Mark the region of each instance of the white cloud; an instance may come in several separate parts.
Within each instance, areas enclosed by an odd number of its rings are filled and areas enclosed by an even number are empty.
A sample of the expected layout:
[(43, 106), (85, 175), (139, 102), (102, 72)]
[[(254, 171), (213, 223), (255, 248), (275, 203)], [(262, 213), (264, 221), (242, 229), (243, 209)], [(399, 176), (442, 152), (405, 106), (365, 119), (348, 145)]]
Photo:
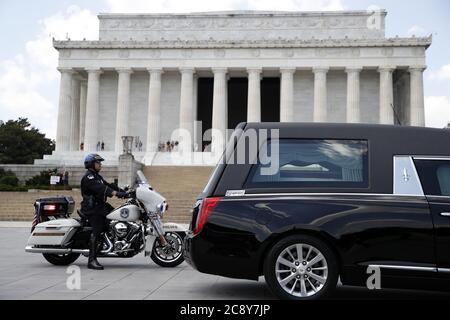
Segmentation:
[(433, 127), (442, 128), (446, 126), (450, 121), (450, 99), (446, 96), (425, 96), (425, 121), (427, 127)]
[(179, 13), (234, 10), (276, 10), (281, 11), (285, 10), (289, 11), (294, 10), (302, 11), (343, 10), (344, 6), (341, 0), (317, 0), (313, 1), (307, 0), (281, 0), (277, 1), (269, 0), (224, 0), (220, 1), (200, 0), (193, 0), (189, 1), (179, 0), (136, 0), (132, 1), (114, 0), (105, 0), (111, 12), (122, 13)]
[(27, 42), (26, 47), (28, 53), (35, 63), (48, 67), (55, 68), (55, 62), (58, 56), (57, 52), (52, 45), (52, 38), (60, 40), (68, 37), (72, 40), (93, 39), (98, 39), (98, 18), (88, 10), (82, 10), (76, 6), (70, 6), (65, 13), (59, 12), (38, 22), (42, 27), (39, 35), (34, 40)]
[(429, 79), (432, 80), (450, 80), (450, 64), (448, 64), (441, 67), (441, 68), (436, 71), (431, 72), (429, 76)]
[(427, 36), (428, 34), (428, 32), (423, 27), (416, 25), (413, 26), (409, 28), (407, 33), (409, 37), (414, 36), (419, 36), (419, 37), (423, 36)]
[(25, 52), (14, 57), (0, 62), (0, 115), (2, 120), (15, 119), (19, 117), (27, 117), (33, 126), (37, 127), (49, 137), (54, 138), (56, 134), (56, 124), (59, 88), (59, 74), (57, 70), (58, 54), (52, 44), (52, 36), (56, 39), (65, 39), (67, 34), (72, 40), (79, 39), (98, 39), (98, 18), (88, 10), (83, 10), (76, 6), (71, 6), (64, 12), (59, 12), (40, 21), (40, 28), (35, 39), (28, 41), (25, 46)]
[[(19, 54), (12, 59), (0, 62), (0, 98), (1, 120), (17, 119), (19, 117), (24, 117), (28, 118), (32, 125), (40, 129), (51, 137), (55, 136), (56, 127), (52, 122), (52, 118), (55, 108), (54, 101), (47, 95), (43, 94), (42, 83), (48, 83), (48, 79), (46, 75), (47, 71), (31, 64), (28, 59), (28, 55)], [(57, 84), (55, 80), (55, 88)]]

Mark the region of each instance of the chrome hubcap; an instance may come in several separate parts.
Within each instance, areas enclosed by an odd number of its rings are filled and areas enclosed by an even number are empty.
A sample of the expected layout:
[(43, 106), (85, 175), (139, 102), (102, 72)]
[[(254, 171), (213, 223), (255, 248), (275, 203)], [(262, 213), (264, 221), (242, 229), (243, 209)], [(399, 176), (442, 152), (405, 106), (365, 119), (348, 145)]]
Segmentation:
[(276, 261), (275, 268), (276, 275), (279, 285), (288, 293), (297, 297), (309, 297), (319, 292), (325, 284), (328, 276), (328, 265), (326, 260), (322, 253), (316, 248), (310, 245), (301, 243), (291, 245), (283, 250), (279, 255)]
[(169, 262), (177, 260), (182, 253), (182, 240), (180, 236), (178, 234), (174, 233), (166, 233), (165, 236), (166, 240), (169, 244), (171, 246), (165, 247), (166, 248), (160, 246), (159, 241), (158, 240), (158, 245), (155, 249), (156, 253), (156, 255), (159, 259), (160, 260), (167, 262)]

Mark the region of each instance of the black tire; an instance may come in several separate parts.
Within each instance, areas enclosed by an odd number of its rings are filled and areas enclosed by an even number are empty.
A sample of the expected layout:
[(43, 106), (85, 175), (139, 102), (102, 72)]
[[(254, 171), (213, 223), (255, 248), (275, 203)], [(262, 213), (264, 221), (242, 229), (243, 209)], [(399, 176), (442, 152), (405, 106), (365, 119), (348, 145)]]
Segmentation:
[(153, 248), (152, 252), (150, 257), (154, 262), (160, 266), (165, 267), (174, 267), (180, 265), (184, 261), (183, 250), (183, 244), (185, 233), (181, 232), (166, 232), (165, 236), (167, 240), (173, 247), (175, 252), (173, 257), (168, 256), (164, 256), (158, 239), (156, 239)]
[[(321, 299), (329, 296), (336, 287), (339, 275), (338, 261), (334, 253), (330, 247), (322, 241), (317, 238), (307, 235), (298, 234), (286, 237), (280, 240), (271, 248), (266, 257), (264, 263), (264, 276), (268, 286), (274, 295), (280, 299), (297, 300), (312, 300)], [(292, 266), (288, 266), (285, 260), (276, 261), (279, 258), (290, 257), (287, 262), (292, 262)], [(296, 254), (298, 251), (303, 252), (300, 259)], [(304, 251), (309, 251), (309, 254), (314, 258), (310, 259)], [(296, 249), (298, 244), (302, 244), (301, 249)], [(293, 288), (294, 288), (294, 293), (287, 292)], [(315, 256), (319, 262), (314, 263)], [(322, 254), (323, 260), (317, 252)], [(278, 272), (275, 271), (278, 265)], [(313, 263), (312, 265), (305, 261)], [(312, 248), (310, 252), (308, 248)], [(285, 283), (279, 284), (284, 281)]]
[(81, 253), (56, 254), (52, 253), (43, 253), (44, 258), (49, 262), (54, 265), (65, 266), (72, 264), (73, 262), (77, 260)]

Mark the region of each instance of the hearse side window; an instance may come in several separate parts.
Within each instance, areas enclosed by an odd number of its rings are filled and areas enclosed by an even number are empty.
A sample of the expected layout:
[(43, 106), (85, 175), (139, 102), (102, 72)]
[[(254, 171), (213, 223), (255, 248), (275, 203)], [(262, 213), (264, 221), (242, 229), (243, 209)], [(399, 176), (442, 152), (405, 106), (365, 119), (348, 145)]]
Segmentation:
[[(280, 187), (291, 188), (328, 187), (368, 188), (368, 142), (364, 140), (329, 140), (307, 139), (280, 139), (278, 140), (270, 140), (261, 146), (260, 154), (267, 154), (273, 163), (264, 162), (253, 165), (244, 188), (259, 188)], [(271, 175), (266, 174), (269, 167), (273, 166), (274, 157), (270, 154), (274, 143), (279, 145), (279, 160), (278, 165)]]
[(426, 195), (450, 196), (450, 160), (421, 160), (415, 159), (414, 162), (420, 178), (422, 186)]

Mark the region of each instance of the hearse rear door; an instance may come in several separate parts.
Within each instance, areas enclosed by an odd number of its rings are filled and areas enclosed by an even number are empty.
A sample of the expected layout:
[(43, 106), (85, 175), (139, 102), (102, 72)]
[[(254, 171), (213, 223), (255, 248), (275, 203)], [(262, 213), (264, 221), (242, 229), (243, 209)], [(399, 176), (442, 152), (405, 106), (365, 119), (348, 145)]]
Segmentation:
[(435, 237), (436, 253), (438, 272), (442, 274), (450, 277), (450, 157), (414, 157), (414, 162), (420, 178), (423, 189), (429, 203), (435, 232)]

